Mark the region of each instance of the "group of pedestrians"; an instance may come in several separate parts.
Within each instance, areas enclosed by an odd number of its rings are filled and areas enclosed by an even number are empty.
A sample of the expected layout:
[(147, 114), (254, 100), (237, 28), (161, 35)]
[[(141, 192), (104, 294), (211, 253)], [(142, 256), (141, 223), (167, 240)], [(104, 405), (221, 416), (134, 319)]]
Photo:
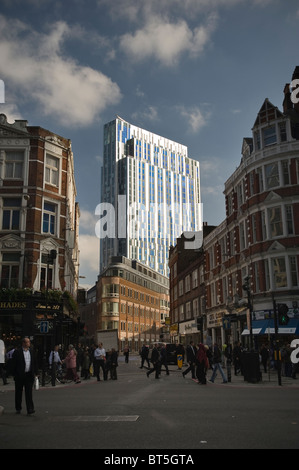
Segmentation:
[(51, 357), (62, 365), (65, 364), (66, 368), (66, 378), (72, 380), (76, 383), (81, 383), (80, 378), (87, 381), (91, 376), (96, 377), (99, 382), (100, 380), (100, 375), (102, 375), (103, 380), (107, 380), (109, 372), (112, 380), (117, 380), (118, 352), (114, 349), (106, 351), (101, 342), (97, 345), (93, 345), (90, 347), (84, 347), (80, 343), (76, 349), (73, 345), (69, 345), (67, 354), (64, 360), (60, 360), (59, 353), (55, 351), (58, 346), (55, 348), (54, 352), (51, 352), (49, 358), (49, 364), (51, 361)]
[(216, 377), (218, 372), (222, 375), (223, 383), (227, 383), (228, 381), (221, 364), (222, 360), (222, 355), (218, 345), (215, 343), (212, 352), (210, 348), (206, 345), (199, 343), (196, 348), (193, 341), (191, 341), (187, 348), (187, 361), (189, 365), (187, 369), (182, 372), (183, 379), (190, 371), (192, 375), (192, 379), (196, 380), (198, 384), (203, 385), (207, 385), (207, 373), (209, 369), (212, 369), (212, 375), (209, 381), (213, 383)]
[[(166, 371), (166, 375), (169, 375), (169, 370), (167, 360), (167, 354), (165, 346), (163, 344), (160, 348), (156, 342), (152, 350), (151, 359), (149, 362), (149, 350), (148, 346), (144, 345), (140, 353), (141, 357), (141, 364), (140, 368), (144, 368), (144, 363), (147, 362), (148, 370), (146, 374), (148, 378), (150, 374), (155, 373), (155, 379), (159, 379), (163, 365)], [(152, 363), (152, 367), (150, 367), (150, 362)]]

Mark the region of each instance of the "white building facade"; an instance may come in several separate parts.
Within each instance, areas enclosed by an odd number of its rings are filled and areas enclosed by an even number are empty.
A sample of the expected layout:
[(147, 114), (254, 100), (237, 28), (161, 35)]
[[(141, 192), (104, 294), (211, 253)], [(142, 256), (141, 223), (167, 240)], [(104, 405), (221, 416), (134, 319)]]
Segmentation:
[[(118, 117), (104, 126), (104, 161), (102, 171), (102, 202), (97, 213), (102, 217), (100, 221), (101, 227), (106, 229), (100, 233), (101, 242), (100, 257), (100, 273), (108, 266), (110, 256), (120, 255), (141, 262), (164, 276), (168, 276), (168, 259), (169, 247), (175, 244), (177, 238), (183, 232), (200, 232), (202, 228), (202, 217), (200, 191), (200, 171), (199, 162), (189, 158), (187, 147), (183, 145), (135, 126)], [(102, 215), (106, 209), (106, 217)]]

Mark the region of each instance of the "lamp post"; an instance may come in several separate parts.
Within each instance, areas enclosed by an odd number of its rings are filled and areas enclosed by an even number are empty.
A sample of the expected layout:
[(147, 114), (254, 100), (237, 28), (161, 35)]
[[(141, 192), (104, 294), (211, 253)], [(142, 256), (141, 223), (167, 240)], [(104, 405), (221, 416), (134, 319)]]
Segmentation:
[(278, 324), (277, 305), (274, 296), (274, 292), (271, 292), (273, 307), (274, 315), (275, 335), (275, 355), (277, 367), (278, 381), (278, 385), (282, 386), (281, 373), (281, 363), (280, 356), (279, 343), (278, 328)]
[(248, 275), (246, 278), (245, 276), (243, 287), (242, 285), (243, 290), (247, 292), (247, 297), (249, 314), (250, 332), (250, 347), (252, 351), (254, 347), (253, 342), (252, 319), (252, 310), (253, 312), (252, 299), (251, 292), (249, 284), (250, 277)]

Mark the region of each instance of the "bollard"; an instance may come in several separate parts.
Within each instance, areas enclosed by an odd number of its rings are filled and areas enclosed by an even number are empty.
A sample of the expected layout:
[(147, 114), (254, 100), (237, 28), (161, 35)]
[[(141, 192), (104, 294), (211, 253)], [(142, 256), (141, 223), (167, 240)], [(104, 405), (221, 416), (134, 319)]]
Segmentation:
[(177, 359), (178, 369), (181, 369), (183, 365), (183, 356), (181, 355), (177, 355)]

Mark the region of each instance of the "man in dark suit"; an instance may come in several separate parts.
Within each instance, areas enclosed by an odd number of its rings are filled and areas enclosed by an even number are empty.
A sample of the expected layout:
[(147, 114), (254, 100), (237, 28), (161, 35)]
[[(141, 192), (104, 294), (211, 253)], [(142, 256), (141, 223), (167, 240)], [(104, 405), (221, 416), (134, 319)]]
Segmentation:
[(192, 375), (192, 378), (195, 379), (195, 374), (196, 354), (197, 350), (196, 347), (194, 345), (193, 341), (191, 341), (187, 348), (187, 362), (189, 363), (189, 367), (183, 372), (182, 373), (183, 377), (191, 371)]
[(155, 343), (153, 350), (152, 349), (151, 361), (153, 365), (153, 369), (152, 367), (147, 373), (147, 376), (148, 378), (151, 373), (155, 372), (155, 378), (158, 379), (159, 379), (160, 367), (160, 353), (158, 349), (158, 345), (156, 344)]
[(33, 402), (32, 393), (35, 376), (38, 376), (38, 370), (37, 361), (34, 353), (30, 348), (31, 345), (29, 337), (22, 340), (22, 347), (14, 352), (12, 360), (12, 375), (14, 376), (15, 384), (15, 401), (16, 413), (20, 414), (22, 407), (22, 398), (23, 388), (25, 388), (25, 397), (27, 410), (27, 414), (30, 415), (35, 412)]

